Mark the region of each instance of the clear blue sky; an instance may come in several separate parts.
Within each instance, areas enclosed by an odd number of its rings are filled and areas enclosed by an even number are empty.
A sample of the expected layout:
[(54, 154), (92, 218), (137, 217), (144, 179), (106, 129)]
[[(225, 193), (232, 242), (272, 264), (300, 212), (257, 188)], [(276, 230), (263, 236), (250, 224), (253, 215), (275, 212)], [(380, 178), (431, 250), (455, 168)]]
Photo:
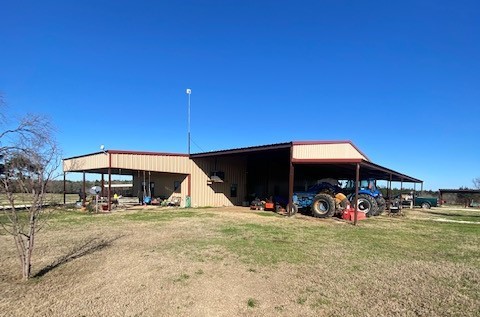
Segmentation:
[(0, 91), (8, 102), (8, 114), (24, 115), (29, 112), (47, 114), (58, 128), (58, 139), (66, 157), (99, 151), (100, 143), (111, 149), (175, 152), (187, 152), (187, 103), (186, 88), (192, 88), (191, 107), (192, 152), (197, 152), (299, 140), (351, 140), (376, 163), (424, 180), (427, 189), (472, 187), (472, 178), (480, 176), (480, 1), (344, 1), (338, 0), (320, 1), (202, 1), (198, 0), (176, 1), (3, 1), (0, 6)]

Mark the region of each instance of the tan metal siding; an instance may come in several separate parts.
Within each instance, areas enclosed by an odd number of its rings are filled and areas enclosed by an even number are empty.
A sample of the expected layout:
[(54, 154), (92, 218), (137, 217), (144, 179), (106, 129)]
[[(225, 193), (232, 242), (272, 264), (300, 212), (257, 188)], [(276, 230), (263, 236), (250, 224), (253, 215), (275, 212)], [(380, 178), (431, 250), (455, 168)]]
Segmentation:
[(75, 171), (83, 171), (91, 169), (96, 169), (101, 168), (108, 167), (108, 155), (103, 153), (99, 154), (95, 154), (87, 156), (70, 159), (63, 160), (63, 168), (64, 172)]
[[(243, 158), (229, 158), (223, 157), (218, 159), (215, 165), (215, 158), (199, 158), (191, 161), (191, 173), (192, 177), (191, 184), (192, 193), (191, 198), (192, 206), (224, 206), (241, 205), (246, 195), (246, 160)], [(210, 172), (215, 171), (225, 172), (225, 178), (223, 183), (208, 183)], [(230, 197), (230, 191), (232, 184), (237, 184), (237, 197)]]
[(347, 143), (340, 143), (338, 144), (319, 144), (297, 145), (293, 145), (293, 159), (360, 159), (369, 160), (354, 148), (351, 144)]
[[(153, 182), (155, 182), (155, 197), (166, 197), (167, 200), (171, 200), (174, 197), (181, 197), (181, 206), (184, 206), (187, 193), (187, 186), (182, 186), (183, 184), (187, 184), (187, 175), (179, 174), (158, 174), (157, 172), (151, 180)], [(174, 181), (179, 181), (181, 185), (179, 191), (174, 191)]]
[(184, 156), (174, 156), (131, 154), (103, 154), (97, 154), (69, 159), (63, 160), (63, 167), (65, 172), (72, 171), (85, 171), (94, 169), (109, 168), (109, 156), (111, 156), (111, 167), (114, 168), (130, 169), (135, 170), (147, 170), (160, 172), (188, 174), (189, 158)]
[(188, 174), (188, 164), (189, 158), (182, 156), (156, 156), (152, 155), (130, 154), (112, 154), (112, 167), (137, 170), (145, 170), (163, 172)]
[[(148, 196), (148, 183), (153, 181), (155, 188), (152, 194), (153, 198), (164, 198), (170, 200), (174, 197), (181, 197), (181, 206), (184, 207), (185, 205), (186, 197), (188, 194), (188, 182), (187, 175), (183, 174), (160, 173), (152, 172), (150, 174), (146, 172), (144, 177), (142, 172), (133, 175), (133, 192), (135, 196), (142, 196), (141, 194), (143, 190), (142, 183), (144, 180), (147, 184), (146, 188)], [(174, 191), (174, 181), (179, 181), (181, 185), (180, 187), (180, 191)]]

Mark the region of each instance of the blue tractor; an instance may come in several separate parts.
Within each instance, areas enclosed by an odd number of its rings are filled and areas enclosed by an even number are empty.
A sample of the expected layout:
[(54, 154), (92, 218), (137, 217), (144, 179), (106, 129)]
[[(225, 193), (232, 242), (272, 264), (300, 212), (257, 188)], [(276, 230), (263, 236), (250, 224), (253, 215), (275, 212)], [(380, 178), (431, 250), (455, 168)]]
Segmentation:
[[(365, 180), (361, 180), (358, 193), (358, 210), (362, 212), (366, 213), (367, 216), (375, 216), (379, 215), (384, 212), (386, 206), (386, 202), (382, 194), (376, 185), (376, 179), (370, 178)], [(349, 180), (343, 189), (348, 194), (347, 196), (352, 205), (355, 205), (355, 181)]]
[(310, 209), (314, 217), (323, 218), (332, 216), (346, 208), (348, 203), (347, 197), (342, 193), (342, 189), (339, 187), (337, 182), (334, 183), (320, 180), (319, 183), (309, 188), (304, 192), (295, 192), (293, 196), (293, 205), (291, 211), (292, 214), (297, 212), (298, 209)]

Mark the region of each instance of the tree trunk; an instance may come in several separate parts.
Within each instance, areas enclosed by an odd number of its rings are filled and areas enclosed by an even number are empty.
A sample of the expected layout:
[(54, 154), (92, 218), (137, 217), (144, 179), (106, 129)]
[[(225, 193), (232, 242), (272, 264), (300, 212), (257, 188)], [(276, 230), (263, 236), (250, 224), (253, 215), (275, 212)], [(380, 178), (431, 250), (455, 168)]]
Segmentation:
[(29, 234), (27, 250), (26, 251), (25, 272), (24, 276), (24, 280), (28, 280), (30, 278), (31, 272), (31, 262), (34, 246), (35, 237), (37, 221), (35, 215), (36, 211), (35, 211), (31, 213), (30, 223)]
[(32, 253), (27, 250), (27, 255), (25, 256), (25, 260), (23, 264), (22, 273), (22, 278), (25, 282), (26, 281), (30, 278), (30, 269), (31, 267), (30, 262), (30, 258), (29, 254)]
[(28, 233), (24, 234), (16, 230), (14, 238), (18, 253), (21, 267), (22, 271), (22, 278), (25, 282), (30, 278), (31, 274), (31, 263), (32, 255), (34, 247), (35, 229), (36, 223), (34, 215), (31, 215), (30, 220)]
[(16, 232), (14, 235), (15, 244), (17, 248), (17, 253), (19, 257), (20, 264), (22, 272), (22, 279), (25, 280), (29, 277), (25, 278), (25, 273), (24, 269), (25, 265), (24, 266), (25, 260), (25, 251), (24, 242), (20, 233)]
[(22, 270), (22, 278), (25, 282), (26, 281), (30, 278), (31, 274), (31, 262), (33, 247), (33, 235), (32, 237), (28, 237), (23, 239), (22, 238), (20, 242), (16, 241), (19, 239), (15, 239), (17, 244), (20, 243), (22, 244), (21, 250), (22, 250), (21, 254), (19, 253)]

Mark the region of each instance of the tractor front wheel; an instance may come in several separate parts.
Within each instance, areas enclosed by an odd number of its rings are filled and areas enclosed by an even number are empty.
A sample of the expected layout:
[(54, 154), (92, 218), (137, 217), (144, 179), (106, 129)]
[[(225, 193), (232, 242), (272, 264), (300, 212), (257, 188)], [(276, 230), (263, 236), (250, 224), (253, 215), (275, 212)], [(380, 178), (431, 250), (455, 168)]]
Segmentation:
[[(361, 195), (358, 195), (358, 211), (364, 213), (368, 216), (373, 216), (377, 215), (378, 209), (378, 205), (376, 201), (372, 196), (363, 194), (359, 194)], [(353, 197), (352, 202), (353, 205), (355, 205), (355, 197)]]

